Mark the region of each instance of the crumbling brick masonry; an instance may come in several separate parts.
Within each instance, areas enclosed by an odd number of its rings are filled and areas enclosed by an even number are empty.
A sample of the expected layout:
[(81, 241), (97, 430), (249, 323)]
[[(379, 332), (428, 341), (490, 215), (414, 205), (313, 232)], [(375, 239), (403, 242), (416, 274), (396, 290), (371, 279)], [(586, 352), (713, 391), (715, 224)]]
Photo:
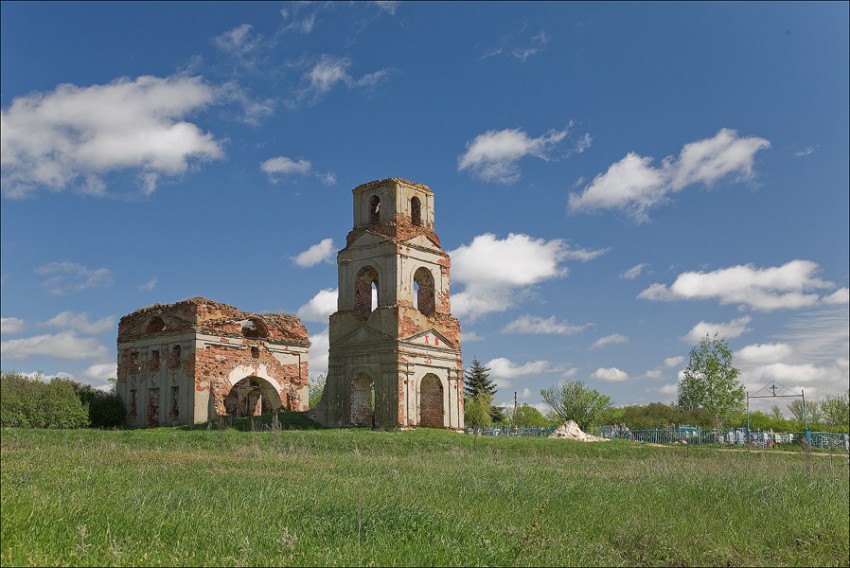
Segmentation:
[(126, 405), (128, 425), (140, 426), (180, 425), (204, 422), (218, 416), (251, 416), (284, 410), (307, 411), (309, 394), (307, 353), (310, 345), (307, 332), (299, 318), (283, 314), (259, 314), (243, 312), (234, 307), (202, 298), (195, 298), (167, 305), (154, 305), (124, 316), (119, 323), (117, 392)]
[(321, 423), (330, 426), (367, 425), (377, 427), (403, 427), (420, 426), (456, 429), (463, 429), (463, 370), (461, 355), (459, 321), (451, 315), (449, 284), (450, 261), (434, 230), (434, 194), (427, 186), (395, 178), (363, 184), (354, 189), (354, 229), (347, 235), (346, 246), (338, 255), (338, 311), (329, 317), (329, 368), (321, 404), (309, 413)]

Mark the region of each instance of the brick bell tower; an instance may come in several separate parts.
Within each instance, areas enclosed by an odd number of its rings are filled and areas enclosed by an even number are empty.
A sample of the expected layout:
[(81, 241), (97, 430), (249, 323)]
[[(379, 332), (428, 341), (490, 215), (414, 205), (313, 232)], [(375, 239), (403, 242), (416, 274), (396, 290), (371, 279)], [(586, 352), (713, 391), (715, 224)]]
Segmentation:
[(312, 416), (326, 426), (369, 426), (383, 428), (416, 426), (455, 429), (463, 429), (463, 373), (459, 321), (451, 315), (449, 283), (450, 260), (434, 230), (434, 194), (427, 186), (396, 178), (362, 184), (354, 189), (354, 228), (347, 236), (345, 248), (338, 253), (338, 311), (329, 317), (329, 366), (323, 398)]

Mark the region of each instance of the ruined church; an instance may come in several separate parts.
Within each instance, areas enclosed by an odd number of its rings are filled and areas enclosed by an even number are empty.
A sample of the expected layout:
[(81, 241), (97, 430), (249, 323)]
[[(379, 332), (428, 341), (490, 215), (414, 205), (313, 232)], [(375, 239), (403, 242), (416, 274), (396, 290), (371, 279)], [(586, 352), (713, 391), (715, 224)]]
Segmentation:
[[(338, 306), (329, 323), (329, 367), (321, 403), (307, 415), (326, 426), (463, 428), (463, 375), (459, 321), (451, 315), (449, 284), (450, 260), (434, 230), (434, 194), (427, 186), (395, 178), (363, 184), (354, 189), (354, 224), (338, 257)], [(307, 412), (308, 386), (307, 352), (310, 344), (306, 329), (297, 317), (284, 314), (253, 314), (199, 297), (168, 305), (154, 305), (123, 317), (118, 328), (118, 393), (125, 403), (130, 426), (178, 425), (204, 422), (218, 416), (254, 416), (283, 410)]]
[(369, 425), (376, 427), (397, 427), (420, 426), (463, 429), (463, 370), (461, 358), (459, 321), (451, 315), (449, 284), (450, 260), (434, 230), (434, 194), (427, 186), (395, 178), (363, 184), (354, 189), (354, 229), (347, 235), (346, 246), (338, 253), (338, 311), (330, 316), (329, 337), (329, 364), (325, 390), (321, 402), (312, 414), (321, 423), (328, 426)]
[(118, 329), (118, 371), (116, 390), (124, 402), (128, 425), (145, 427), (202, 423), (219, 416), (253, 416), (286, 410), (305, 412), (308, 408), (308, 333), (299, 318), (283, 314), (263, 314), (245, 313), (234, 307), (202, 298), (195, 298), (171, 304), (151, 306), (122, 317)]

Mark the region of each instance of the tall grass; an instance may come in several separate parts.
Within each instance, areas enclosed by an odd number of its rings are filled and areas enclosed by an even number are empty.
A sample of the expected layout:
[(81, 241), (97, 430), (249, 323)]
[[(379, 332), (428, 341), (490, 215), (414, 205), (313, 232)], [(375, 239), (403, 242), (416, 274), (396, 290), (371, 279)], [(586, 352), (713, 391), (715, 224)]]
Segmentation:
[(131, 431), (2, 430), (2, 539), (0, 557), (3, 565), (562, 565), (848, 565), (849, 518), (848, 457), (738, 452), (692, 447), (661, 448), (621, 441), (594, 444), (533, 438), (481, 438), (442, 431), (376, 432), (362, 429), (298, 431), (191, 430), (163, 428)]

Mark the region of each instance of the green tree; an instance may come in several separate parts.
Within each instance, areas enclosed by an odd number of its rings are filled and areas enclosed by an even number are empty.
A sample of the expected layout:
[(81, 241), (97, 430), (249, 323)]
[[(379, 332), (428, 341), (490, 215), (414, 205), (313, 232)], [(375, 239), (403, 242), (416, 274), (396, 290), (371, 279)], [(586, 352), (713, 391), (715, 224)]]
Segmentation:
[(112, 384), (109, 392), (102, 391), (89, 385), (85, 385), (70, 381), (79, 399), (88, 408), (89, 426), (99, 428), (110, 428), (122, 426), (125, 420), (126, 412), (123, 401), (115, 392), (116, 379), (107, 379)]
[(741, 371), (732, 365), (733, 355), (725, 340), (715, 335), (713, 340), (707, 334), (701, 341), (699, 345), (692, 348), (689, 355), (689, 362), (684, 372), (684, 379), (679, 383), (678, 406), (685, 410), (702, 408), (712, 416), (715, 428), (719, 429), (730, 413), (745, 410), (745, 390), (743, 384), (737, 379)]
[(600, 415), (599, 420), (600, 424), (609, 425), (618, 425), (624, 423), (625, 407), (610, 407)]
[(490, 411), (492, 399), (492, 395), (486, 392), (481, 392), (476, 397), (466, 395), (464, 405), (464, 418), (466, 426), (474, 428), (489, 427), (494, 423)]
[(802, 399), (796, 399), (787, 406), (794, 418), (802, 427), (806, 425), (809, 427), (822, 421), (822, 417), (819, 404), (813, 401), (806, 401), (804, 406)]
[(685, 422), (679, 420), (680, 412), (676, 407), (659, 402), (655, 402), (647, 405), (637, 405), (625, 407), (623, 415), (623, 421), (630, 429), (637, 430), (660, 428), (668, 427), (673, 424)]
[(471, 367), (466, 371), (464, 377), (465, 381), (464, 387), (465, 397), (466, 401), (473, 400), (481, 400), (481, 394), (489, 395), (489, 413), (491, 417), (491, 423), (497, 423), (505, 421), (504, 414), (501, 408), (492, 405), (497, 389), (493, 380), (489, 378), (489, 368), (485, 367), (474, 357)]
[(824, 416), (825, 423), (829, 426), (833, 428), (840, 426), (844, 426), (846, 431), (847, 426), (850, 425), (850, 392), (836, 396), (827, 396), (820, 404), (821, 410)]
[(318, 406), (323, 394), (326, 383), (327, 373), (320, 373), (309, 385), (309, 408), (313, 409)]
[(511, 421), (514, 426), (522, 428), (533, 427), (546, 427), (552, 425), (538, 409), (525, 403), (517, 407), (515, 412), (511, 411)]
[(610, 398), (587, 386), (582, 381), (567, 381), (562, 386), (541, 390), (541, 395), (545, 403), (549, 405), (562, 423), (572, 420), (583, 430), (599, 423), (600, 418), (610, 406)]
[(771, 410), (771, 414), (772, 418), (776, 420), (780, 420), (784, 419), (781, 408), (777, 405), (772, 405)]

